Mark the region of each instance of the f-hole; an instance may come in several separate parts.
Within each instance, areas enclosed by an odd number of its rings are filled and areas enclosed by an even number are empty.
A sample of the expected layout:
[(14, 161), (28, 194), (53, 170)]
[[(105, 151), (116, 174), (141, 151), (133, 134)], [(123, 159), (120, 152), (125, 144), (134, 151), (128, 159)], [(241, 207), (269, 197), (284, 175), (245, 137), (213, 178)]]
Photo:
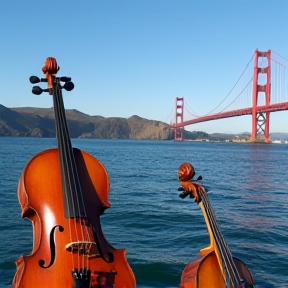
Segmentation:
[(58, 225), (53, 227), (50, 233), (50, 255), (51, 253), (50, 262), (48, 265), (49, 266), (43, 266), (45, 265), (45, 261), (41, 259), (38, 263), (40, 267), (46, 269), (52, 266), (55, 260), (56, 253), (55, 250), (55, 243), (54, 238), (55, 230), (58, 226), (59, 227), (59, 231), (62, 232), (64, 231), (64, 228), (62, 226)]

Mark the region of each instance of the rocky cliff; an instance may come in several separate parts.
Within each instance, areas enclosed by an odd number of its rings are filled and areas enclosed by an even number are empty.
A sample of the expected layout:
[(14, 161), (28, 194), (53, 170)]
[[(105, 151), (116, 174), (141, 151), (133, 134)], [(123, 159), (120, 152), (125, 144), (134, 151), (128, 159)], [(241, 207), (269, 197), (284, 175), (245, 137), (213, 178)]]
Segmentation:
[[(67, 123), (71, 138), (91, 138), (114, 139), (142, 139), (165, 140), (173, 139), (174, 134), (169, 125), (163, 122), (145, 119), (135, 115), (127, 119), (125, 118), (113, 117), (105, 118), (101, 116), (90, 116), (73, 109), (74, 110), (66, 110)], [(0, 105), (0, 136), (40, 137), (56, 137), (55, 131), (54, 108), (10, 108)]]

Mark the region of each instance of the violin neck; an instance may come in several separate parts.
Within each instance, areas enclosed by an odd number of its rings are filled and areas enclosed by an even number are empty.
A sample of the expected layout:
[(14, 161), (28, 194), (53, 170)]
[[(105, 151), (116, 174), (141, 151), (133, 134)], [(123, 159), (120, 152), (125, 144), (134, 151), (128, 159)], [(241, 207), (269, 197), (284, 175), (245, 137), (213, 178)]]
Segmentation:
[(215, 253), (218, 260), (219, 265), (226, 283), (227, 287), (241, 287), (241, 280), (237, 269), (234, 263), (233, 257), (227, 245), (221, 232), (220, 228), (206, 192), (200, 191), (200, 196), (202, 200), (200, 203), (200, 206), (203, 213), (209, 234), (211, 243), (215, 248)]
[(75, 218), (87, 218), (79, 179), (78, 173), (68, 129), (67, 124), (61, 88), (59, 79), (55, 78), (52, 91), (54, 107), (56, 128), (56, 133), (58, 145), (59, 156), (62, 185), (64, 208), (64, 215), (66, 219)]

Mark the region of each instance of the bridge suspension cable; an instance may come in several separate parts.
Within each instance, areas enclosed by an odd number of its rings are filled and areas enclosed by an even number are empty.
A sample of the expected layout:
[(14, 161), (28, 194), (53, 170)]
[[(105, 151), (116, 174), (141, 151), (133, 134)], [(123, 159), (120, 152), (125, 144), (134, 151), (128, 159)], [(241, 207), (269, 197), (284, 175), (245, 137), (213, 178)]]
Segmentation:
[(272, 58), (271, 57), (271, 61), (272, 61), (285, 68), (288, 68), (288, 67), (276, 60)]
[[(240, 76), (230, 91), (222, 101), (212, 110), (208, 113), (203, 116), (206, 116), (210, 114), (218, 108), (228, 97), (232, 92), (240, 80), (250, 64), (254, 57), (254, 53)], [(221, 111), (221, 112), (231, 105), (236, 99), (225, 108)], [(242, 90), (245, 90), (248, 85), (246, 85), (246, 87)], [(250, 80), (248, 84), (251, 82)], [(237, 97), (238, 98), (240, 95), (237, 96)], [(243, 91), (240, 93), (241, 94)]]
[(172, 115), (176, 113), (174, 113), (175, 107), (174, 105), (173, 105), (170, 113), (168, 117), (167, 118), (165, 123), (168, 123), (170, 119), (170, 125), (171, 123), (172, 125), (171, 119), (173, 119), (172, 121), (176, 119), (174, 119), (172, 118), (173, 116)]
[(279, 54), (277, 52), (273, 51), (276, 55), (277, 56), (281, 57), (281, 60), (287, 61), (287, 65), (284, 64), (280, 62), (280, 60), (273, 59), (271, 58), (273, 72), (271, 76), (271, 103), (275, 103), (288, 102), (288, 88), (286, 76), (288, 72), (288, 60)]
[(276, 52), (277, 51), (272, 50), (273, 54), (274, 53), (286, 61), (288, 61), (288, 59), (284, 58), (283, 56)]
[[(184, 104), (184, 106), (186, 111), (192, 116), (195, 118), (199, 117), (199, 115), (197, 115), (195, 111), (191, 108), (185, 100), (184, 101), (185, 106)], [(188, 106), (189, 109), (187, 109)]]
[(252, 84), (253, 78), (253, 76), (251, 79), (243, 89), (233, 101), (223, 109), (217, 113), (220, 113), (227, 109), (229, 107), (239, 98), (249, 85), (251, 82)]

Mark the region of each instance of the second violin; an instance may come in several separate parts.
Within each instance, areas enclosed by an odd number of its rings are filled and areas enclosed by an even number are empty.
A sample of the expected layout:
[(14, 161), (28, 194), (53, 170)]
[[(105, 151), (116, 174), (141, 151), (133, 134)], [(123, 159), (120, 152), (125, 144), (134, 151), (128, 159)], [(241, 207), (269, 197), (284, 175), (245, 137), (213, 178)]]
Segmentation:
[(208, 247), (201, 249), (199, 253), (201, 257), (195, 261), (188, 264), (182, 272), (180, 288), (249, 288), (254, 287), (253, 283), (253, 279), (249, 270), (243, 261), (237, 258), (233, 257), (225, 241), (207, 195), (205, 188), (198, 183), (192, 180), (195, 174), (194, 167), (189, 163), (182, 163), (178, 170), (178, 177), (183, 191), (179, 196), (184, 198), (190, 195), (201, 208), (206, 224), (210, 240), (210, 244)]

